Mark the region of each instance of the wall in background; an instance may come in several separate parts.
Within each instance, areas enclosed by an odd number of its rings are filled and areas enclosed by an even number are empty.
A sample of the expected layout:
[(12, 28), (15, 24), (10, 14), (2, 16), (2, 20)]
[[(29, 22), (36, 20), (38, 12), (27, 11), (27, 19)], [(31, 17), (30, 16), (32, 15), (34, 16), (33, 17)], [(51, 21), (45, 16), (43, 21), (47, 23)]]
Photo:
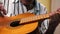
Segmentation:
[(38, 0), (38, 2), (40, 2), (46, 6), (48, 10), (49, 13), (51, 10), (51, 0)]
[(51, 3), (52, 4), (51, 7), (51, 11), (56, 11), (59, 7), (60, 9), (60, 0), (52, 0)]

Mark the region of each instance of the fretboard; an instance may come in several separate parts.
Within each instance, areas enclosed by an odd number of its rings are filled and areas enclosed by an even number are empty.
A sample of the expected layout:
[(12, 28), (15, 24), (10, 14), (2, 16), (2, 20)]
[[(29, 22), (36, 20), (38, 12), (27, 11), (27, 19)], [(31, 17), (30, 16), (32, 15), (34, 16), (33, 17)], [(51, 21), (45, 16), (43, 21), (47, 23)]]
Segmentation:
[(20, 22), (21, 23), (25, 23), (35, 21), (41, 20), (42, 19), (49, 18), (49, 14), (43, 14), (41, 15), (33, 16), (25, 18), (22, 18)]

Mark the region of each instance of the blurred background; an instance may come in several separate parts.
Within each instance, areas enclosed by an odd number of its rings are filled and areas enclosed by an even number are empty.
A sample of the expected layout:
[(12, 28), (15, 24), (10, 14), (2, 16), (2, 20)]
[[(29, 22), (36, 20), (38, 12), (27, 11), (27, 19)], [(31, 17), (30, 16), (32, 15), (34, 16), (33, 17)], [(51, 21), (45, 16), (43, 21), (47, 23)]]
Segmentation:
[(49, 13), (51, 10), (51, 0), (36, 0), (39, 2), (46, 6), (46, 7), (48, 10)]
[(60, 0), (37, 0), (46, 6), (48, 10), (48, 12), (52, 11), (56, 11), (59, 7), (60, 9)]

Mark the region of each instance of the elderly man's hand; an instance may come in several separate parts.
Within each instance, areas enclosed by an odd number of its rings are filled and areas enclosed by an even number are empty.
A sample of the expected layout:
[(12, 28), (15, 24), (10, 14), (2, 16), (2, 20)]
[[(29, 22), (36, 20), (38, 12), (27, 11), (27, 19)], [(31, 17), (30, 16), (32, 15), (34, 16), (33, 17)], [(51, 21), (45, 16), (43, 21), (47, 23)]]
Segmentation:
[(0, 3), (0, 16), (2, 16), (6, 15), (6, 9), (5, 11), (4, 7), (2, 3)]
[(56, 14), (60, 14), (60, 8), (58, 9), (57, 10), (57, 11), (52, 12), (51, 11), (50, 16), (52, 16)]

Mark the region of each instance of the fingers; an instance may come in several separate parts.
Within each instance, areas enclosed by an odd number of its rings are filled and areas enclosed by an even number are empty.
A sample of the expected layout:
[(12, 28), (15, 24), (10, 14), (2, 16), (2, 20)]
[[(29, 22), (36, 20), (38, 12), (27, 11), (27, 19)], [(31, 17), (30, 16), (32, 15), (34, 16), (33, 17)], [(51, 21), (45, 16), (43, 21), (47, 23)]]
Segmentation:
[(56, 10), (59, 11), (60, 11), (60, 7), (59, 9)]
[(58, 8), (57, 11), (60, 15), (60, 8)]
[(0, 16), (3, 17), (4, 17), (5, 14), (6, 16), (6, 10), (5, 10), (3, 5), (2, 4), (1, 2), (0, 5)]
[(6, 10), (4, 8), (3, 13), (5, 16), (6, 14)]
[(0, 11), (3, 12), (4, 15), (6, 15), (6, 11), (3, 6), (2, 8), (1, 6)]
[(0, 3), (0, 11), (3, 12), (4, 15), (6, 15), (6, 10), (5, 10), (3, 5)]
[(56, 10), (58, 11), (54, 11), (50, 13), (50, 16), (52, 16), (56, 14), (60, 14), (60, 8), (58, 9)]

